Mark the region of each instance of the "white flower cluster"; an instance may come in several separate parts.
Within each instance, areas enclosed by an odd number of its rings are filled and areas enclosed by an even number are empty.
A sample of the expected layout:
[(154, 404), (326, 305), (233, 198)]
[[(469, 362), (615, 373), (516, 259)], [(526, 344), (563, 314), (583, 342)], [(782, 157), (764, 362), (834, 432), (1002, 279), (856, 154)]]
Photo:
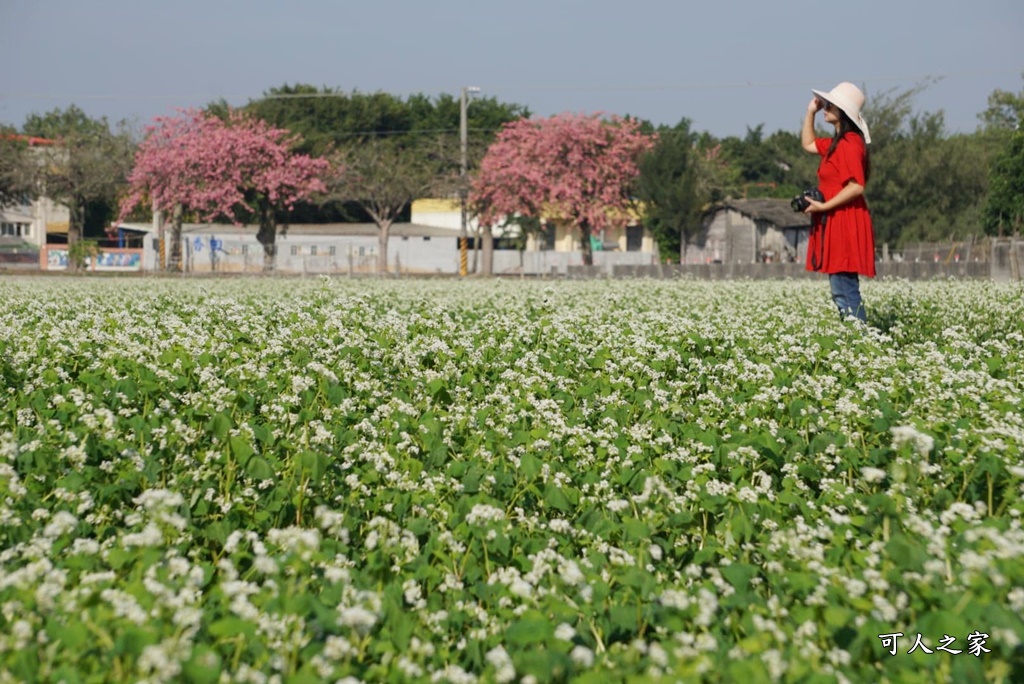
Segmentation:
[(923, 458), (927, 458), (934, 447), (934, 438), (927, 434), (910, 425), (905, 425), (892, 428), (893, 442), (893, 446), (897, 448), (909, 444), (917, 454)]

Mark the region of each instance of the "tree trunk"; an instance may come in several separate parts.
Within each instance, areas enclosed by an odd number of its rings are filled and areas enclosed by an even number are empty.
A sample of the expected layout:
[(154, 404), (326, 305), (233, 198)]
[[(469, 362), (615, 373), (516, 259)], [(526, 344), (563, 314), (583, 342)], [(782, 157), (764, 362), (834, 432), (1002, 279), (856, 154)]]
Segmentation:
[(482, 227), (478, 224), (474, 236), (474, 244), (472, 268), (470, 272), (475, 274), (479, 272), (479, 268), (481, 245), (481, 233)]
[(391, 221), (384, 221), (378, 224), (380, 229), (379, 238), (378, 274), (383, 275), (388, 273), (387, 256), (387, 251)]
[(264, 273), (269, 273), (273, 272), (275, 268), (276, 248), (276, 223), (274, 219), (273, 207), (266, 205), (260, 208), (259, 214), (260, 220), (257, 238), (264, 250)]
[(172, 223), (167, 262), (167, 270), (174, 272), (182, 271), (182, 249), (181, 242), (182, 234), (183, 212), (182, 205), (176, 204), (172, 213)]
[(84, 232), (85, 214), (85, 202), (76, 197), (72, 197), (69, 209), (69, 218), (67, 238), (68, 262), (68, 270), (74, 272), (80, 271), (83, 265), (84, 253), (76, 247), (81, 240)]
[(494, 238), (491, 225), (481, 226), (481, 245), (482, 249), (481, 270), (484, 275), (493, 275), (494, 247)]
[(583, 265), (588, 266), (593, 266), (593, 252), (591, 242), (591, 227), (588, 220), (583, 219), (579, 224), (581, 235), (581, 249)]

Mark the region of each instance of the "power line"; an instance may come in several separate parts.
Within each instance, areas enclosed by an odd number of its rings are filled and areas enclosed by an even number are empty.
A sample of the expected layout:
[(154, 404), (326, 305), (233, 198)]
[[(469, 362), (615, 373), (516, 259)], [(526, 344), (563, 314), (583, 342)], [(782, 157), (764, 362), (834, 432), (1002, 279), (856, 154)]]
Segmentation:
[[(807, 86), (807, 79), (776, 81), (728, 81), (701, 83), (692, 83), (575, 85), (569, 84), (495, 85), (483, 86), (486, 91), (530, 91), (637, 92), (764, 88), (785, 88)], [(265, 94), (255, 98), (251, 95), (197, 94), (108, 94), (0, 93), (0, 99), (67, 99), (71, 98), (85, 100), (146, 100), (245, 99), (256, 100), (317, 99), (352, 96), (353, 92), (339, 90), (326, 92)], [(1024, 72), (1024, 67), (998, 69), (955, 71), (936, 74), (860, 76), (849, 80), (864, 83), (942, 80), (954, 78), (1006, 74)], [(353, 91), (360, 95), (374, 94), (381, 91), (366, 92)]]

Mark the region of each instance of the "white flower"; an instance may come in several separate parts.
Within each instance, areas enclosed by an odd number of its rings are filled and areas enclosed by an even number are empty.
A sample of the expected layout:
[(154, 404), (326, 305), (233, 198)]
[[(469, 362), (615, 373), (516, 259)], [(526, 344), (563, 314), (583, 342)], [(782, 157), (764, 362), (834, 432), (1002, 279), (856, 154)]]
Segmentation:
[(470, 525), (484, 525), (489, 522), (499, 522), (505, 520), (505, 514), (503, 510), (486, 504), (475, 504), (466, 517), (466, 522)]
[(565, 641), (572, 641), (576, 634), (576, 630), (570, 625), (564, 622), (559, 624), (554, 633), (555, 638)]
[(861, 474), (864, 480), (868, 482), (880, 482), (885, 479), (886, 475), (885, 471), (881, 469), (872, 467), (865, 467), (861, 469)]
[(70, 532), (77, 526), (78, 522), (77, 517), (66, 511), (58, 511), (53, 516), (49, 523), (45, 528), (43, 533), (45, 537), (53, 539)]
[(934, 446), (934, 438), (917, 430), (914, 426), (906, 425), (892, 428), (893, 440), (893, 446), (898, 448), (906, 444), (910, 444), (917, 454), (923, 457), (927, 456), (932, 450)]
[(665, 606), (674, 608), (678, 610), (685, 610), (689, 607), (691, 602), (690, 595), (684, 591), (672, 589), (668, 589), (662, 593), (660, 600), (661, 604)]
[(345, 626), (351, 627), (361, 634), (367, 634), (376, 623), (378, 618), (376, 614), (360, 606), (353, 606), (351, 607), (339, 607), (338, 611), (339, 615), (339, 623)]
[(498, 645), (486, 653), (486, 661), (496, 669), (495, 681), (502, 684), (515, 680), (515, 669), (511, 658), (502, 646)]
[(627, 500), (621, 499), (614, 499), (616, 500), (609, 501), (606, 505), (607, 508), (613, 512), (620, 512), (628, 508), (630, 504)]
[(582, 645), (578, 645), (571, 651), (570, 655), (571, 659), (578, 665), (584, 668), (592, 667), (594, 662), (594, 654), (592, 650)]

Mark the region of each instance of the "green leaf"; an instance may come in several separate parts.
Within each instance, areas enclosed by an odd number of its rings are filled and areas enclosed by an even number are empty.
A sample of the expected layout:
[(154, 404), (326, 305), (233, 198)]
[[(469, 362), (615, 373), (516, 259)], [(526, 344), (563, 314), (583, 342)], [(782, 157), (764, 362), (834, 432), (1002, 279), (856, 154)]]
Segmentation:
[(198, 684), (213, 684), (219, 680), (222, 667), (222, 660), (216, 651), (204, 645), (200, 645), (195, 647), (190, 658), (185, 664), (183, 669), (189, 681)]
[(834, 605), (831, 605), (825, 608), (823, 616), (826, 624), (835, 628), (841, 628), (849, 626), (857, 616), (855, 612), (843, 607)]
[(737, 590), (745, 590), (749, 588), (750, 580), (757, 575), (758, 570), (755, 566), (744, 563), (734, 563), (720, 567), (720, 571), (727, 581)]
[(250, 459), (246, 465), (246, 473), (253, 479), (262, 481), (269, 480), (274, 478), (274, 471), (268, 462), (263, 457), (254, 457)]
[(505, 632), (505, 639), (508, 644), (515, 646), (524, 646), (543, 643), (553, 636), (554, 627), (546, 616), (536, 611), (528, 611), (518, 620), (509, 625)]
[(246, 438), (239, 436), (233, 436), (229, 438), (229, 445), (232, 453), (239, 464), (244, 467), (251, 456), (255, 453), (253, 449)]
[(54, 638), (68, 649), (75, 652), (92, 639), (92, 638), (86, 626), (77, 620), (69, 619), (68, 623), (63, 625), (55, 624), (51, 624), (48, 630)]
[(255, 638), (255, 625), (248, 621), (235, 617), (227, 617), (218, 620), (212, 623), (209, 628), (209, 633), (217, 639), (230, 638), (241, 636), (245, 636), (251, 638)]
[(914, 543), (904, 535), (896, 533), (892, 536), (886, 546), (887, 554), (892, 561), (903, 570), (919, 569), (928, 558), (927, 552), (919, 545)]
[(542, 468), (542, 462), (534, 454), (528, 453), (521, 457), (519, 465), (519, 471), (522, 475), (525, 481), (531, 481), (536, 478)]
[(223, 439), (232, 427), (232, 422), (230, 417), (222, 412), (219, 412), (211, 419), (208, 425), (208, 429), (217, 439)]
[(651, 533), (648, 525), (637, 519), (632, 518), (623, 522), (622, 526), (624, 539), (628, 541), (640, 541), (649, 538)]
[(558, 487), (548, 484), (544, 490), (543, 501), (550, 507), (565, 512), (571, 512), (573, 508), (565, 493)]
[(326, 455), (317, 452), (309, 451), (303, 451), (298, 456), (298, 462), (300, 474), (304, 477), (309, 478), (311, 484), (319, 484), (328, 467), (328, 461)]

